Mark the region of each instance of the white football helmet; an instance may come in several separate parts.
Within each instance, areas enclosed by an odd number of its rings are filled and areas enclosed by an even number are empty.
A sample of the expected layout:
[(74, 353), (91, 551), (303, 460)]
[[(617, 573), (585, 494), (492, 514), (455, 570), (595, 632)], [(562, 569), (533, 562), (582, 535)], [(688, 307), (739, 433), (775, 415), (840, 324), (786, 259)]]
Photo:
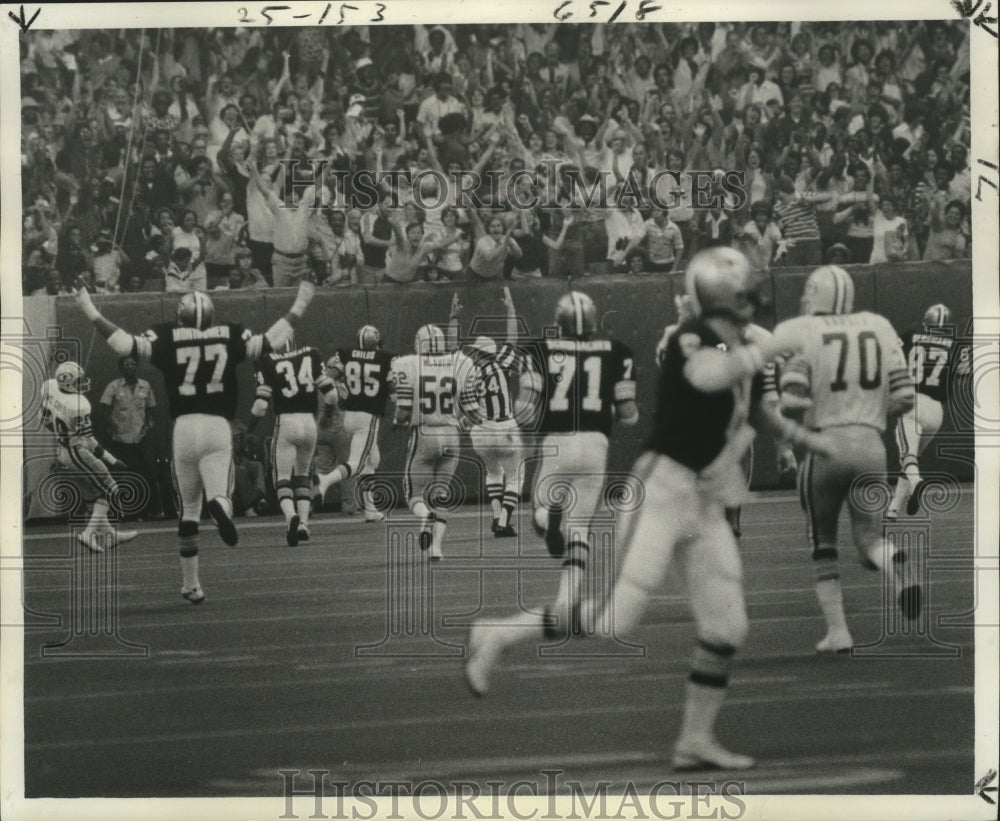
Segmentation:
[(688, 264), (685, 280), (686, 295), (691, 300), (688, 306), (696, 316), (726, 316), (739, 322), (749, 322), (760, 301), (747, 258), (735, 248), (718, 246), (706, 249), (694, 255)]
[(591, 297), (584, 293), (577, 291), (572, 291), (560, 298), (557, 304), (555, 319), (562, 335), (566, 337), (581, 339), (586, 339), (596, 334), (598, 329), (596, 307)]
[(381, 335), (378, 329), (372, 325), (363, 325), (358, 332), (357, 339), (359, 348), (366, 350), (375, 350), (379, 348), (381, 343)]
[(853, 280), (842, 267), (827, 265), (816, 269), (806, 280), (800, 304), (800, 315), (828, 314), (833, 315), (849, 314), (853, 312), (854, 294), (855, 290)]
[(84, 370), (78, 363), (71, 361), (60, 363), (55, 372), (55, 379), (59, 388), (63, 393), (80, 394), (87, 393), (90, 389), (91, 383)]
[(417, 354), (424, 355), (443, 354), (445, 351), (445, 334), (439, 326), (434, 324), (427, 324), (418, 329), (415, 335), (414, 342), (414, 349)]
[(495, 355), (497, 351), (497, 344), (492, 338), (485, 336), (479, 336), (471, 343), (470, 348), (473, 354), (486, 357), (491, 357)]
[(211, 327), (214, 322), (214, 307), (210, 298), (202, 292), (194, 291), (184, 295), (178, 304), (177, 311), (177, 320), (179, 325), (203, 330)]
[(941, 334), (949, 332), (948, 326), (953, 325), (951, 311), (946, 305), (939, 303), (929, 307), (925, 313), (923, 320), (923, 324), (925, 333), (934, 334)]

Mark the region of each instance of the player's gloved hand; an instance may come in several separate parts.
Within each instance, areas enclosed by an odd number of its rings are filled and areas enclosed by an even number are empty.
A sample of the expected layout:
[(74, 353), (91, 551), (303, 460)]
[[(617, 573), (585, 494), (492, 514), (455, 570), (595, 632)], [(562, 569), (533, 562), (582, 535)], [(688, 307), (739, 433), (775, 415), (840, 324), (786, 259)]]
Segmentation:
[(92, 302), (89, 291), (85, 282), (81, 277), (76, 280), (75, 296), (77, 304), (90, 321), (101, 315)]
[(797, 470), (798, 464), (793, 451), (790, 447), (785, 447), (778, 452), (777, 465), (779, 473), (783, 474), (792, 473)]

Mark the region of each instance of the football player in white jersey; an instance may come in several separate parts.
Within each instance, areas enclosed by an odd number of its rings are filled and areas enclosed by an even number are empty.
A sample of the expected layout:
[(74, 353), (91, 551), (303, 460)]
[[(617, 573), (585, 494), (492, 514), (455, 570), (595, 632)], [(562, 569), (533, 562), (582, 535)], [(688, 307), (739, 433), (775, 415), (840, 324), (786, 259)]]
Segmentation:
[(864, 483), (878, 481), (886, 474), (886, 455), (882, 437), (888, 423), (914, 406), (914, 390), (897, 333), (885, 318), (869, 311), (853, 312), (854, 284), (849, 274), (837, 266), (822, 266), (808, 276), (801, 301), (800, 316), (780, 323), (774, 334), (795, 340), (799, 353), (785, 364), (780, 380), (783, 407), (788, 415), (803, 415), (806, 427), (834, 435), (838, 446), (828, 459), (810, 453), (799, 467), (799, 489), (812, 551), (817, 595), (828, 633), (817, 645), (818, 652), (850, 652), (852, 638), (846, 622), (837, 561), (837, 527), (841, 509), (846, 501), (852, 524), (853, 537), (862, 565), (870, 569), (892, 571), (899, 589), (899, 604), (905, 618), (915, 619), (921, 611), (921, 588), (908, 571), (905, 552), (901, 550), (891, 556), (881, 534), (881, 514), (864, 503)]
[(899, 452), (901, 473), (886, 515), (891, 519), (897, 518), (900, 509), (904, 507), (908, 515), (914, 515), (919, 511), (921, 494), (925, 487), (921, 477), (918, 459), (941, 427), (954, 374), (966, 375), (970, 372), (967, 348), (958, 346), (950, 308), (940, 303), (929, 307), (924, 315), (922, 333), (906, 333), (903, 338), (904, 349), (916, 391), (913, 409), (902, 415), (896, 425), (896, 440)]
[[(442, 545), (447, 523), (445, 507), (441, 504), (456, 470), (460, 448), (459, 421), (456, 411), (460, 375), (470, 367), (465, 354), (458, 350), (449, 351), (445, 334), (439, 326), (428, 323), (417, 330), (414, 341), (414, 354), (397, 357), (393, 364), (396, 393), (396, 407), (393, 425), (410, 427), (404, 478), (404, 493), (411, 511), (421, 520), (420, 546), (435, 561), (443, 558)], [(454, 321), (458, 296), (451, 312)]]
[(120, 511), (120, 490), (108, 467), (121, 469), (126, 466), (112, 454), (97, 443), (93, 435), (90, 403), (84, 394), (90, 389), (90, 382), (81, 366), (77, 362), (68, 361), (60, 364), (56, 369), (54, 378), (46, 381), (42, 387), (42, 420), (45, 427), (56, 435), (58, 446), (58, 463), (70, 469), (73, 482), (80, 490), (85, 501), (92, 506), (91, 515), (85, 529), (76, 535), (77, 540), (89, 550), (96, 553), (104, 552), (104, 548), (130, 541), (137, 536), (137, 531), (114, 531), (107, 516), (109, 509)]

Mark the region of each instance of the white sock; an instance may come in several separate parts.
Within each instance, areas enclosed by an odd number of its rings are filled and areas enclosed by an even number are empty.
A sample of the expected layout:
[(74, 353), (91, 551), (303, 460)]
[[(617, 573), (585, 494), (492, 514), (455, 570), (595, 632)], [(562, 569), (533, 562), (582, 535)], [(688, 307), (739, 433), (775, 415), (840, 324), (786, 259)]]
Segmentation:
[(327, 474), (318, 476), (318, 481), (319, 493), (324, 496), (329, 487), (336, 483), (340, 483), (346, 476), (347, 471), (345, 465), (339, 465), (334, 470)]
[(849, 633), (843, 605), (842, 591), (840, 579), (826, 579), (816, 582), (816, 590), (818, 601), (829, 631)]
[(110, 529), (110, 524), (107, 515), (110, 505), (105, 499), (99, 499), (94, 502), (91, 515), (85, 530), (86, 533), (91, 533), (97, 530)]
[(198, 574), (198, 554), (190, 557), (180, 557), (180, 561), (183, 575), (183, 585), (185, 589), (189, 591), (200, 586)]
[(905, 476), (900, 476), (896, 484), (893, 496), (889, 506), (889, 511), (897, 512), (903, 509), (910, 495), (911, 490), (909, 482)]
[(682, 726), (679, 738), (683, 740), (690, 739), (713, 739), (715, 722), (725, 697), (727, 688), (707, 686), (689, 681), (687, 685), (686, 696)]
[(375, 506), (373, 493), (369, 490), (366, 490), (361, 493), (363, 510), (367, 513), (372, 513), (377, 512)]
[(300, 525), (304, 526), (307, 525), (311, 508), (311, 499), (296, 499), (296, 508), (300, 521)]
[(294, 500), (291, 498), (283, 498), (279, 500), (279, 505), (285, 517), (286, 524), (290, 521), (292, 516), (296, 514)]
[(447, 526), (446, 522), (435, 519), (433, 526), (432, 546), (440, 550)]

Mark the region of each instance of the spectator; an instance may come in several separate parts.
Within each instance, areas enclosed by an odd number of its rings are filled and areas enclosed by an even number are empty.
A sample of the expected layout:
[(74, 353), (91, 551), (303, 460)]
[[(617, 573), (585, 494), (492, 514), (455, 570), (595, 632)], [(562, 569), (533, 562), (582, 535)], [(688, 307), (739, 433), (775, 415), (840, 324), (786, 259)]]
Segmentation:
[(785, 264), (791, 266), (819, 266), (822, 255), (819, 228), (816, 216), (814, 203), (832, 198), (833, 194), (809, 194), (796, 192), (794, 183), (786, 177), (781, 177), (776, 182), (777, 202), (773, 210), (777, 223), (786, 242), (787, 252), (785, 256)]
[(157, 404), (151, 384), (137, 375), (137, 359), (133, 356), (120, 357), (118, 364), (122, 376), (108, 383), (100, 399), (97, 416), (106, 447), (128, 466), (126, 470), (141, 474), (149, 494), (137, 516), (142, 517), (162, 518), (156, 468), (157, 447), (153, 437), (149, 435), (154, 426), (153, 411)]
[(733, 239), (735, 247), (748, 258), (752, 272), (767, 273), (772, 265), (785, 254), (785, 244), (779, 227), (772, 219), (772, 210), (769, 203), (760, 201), (750, 207), (751, 220), (734, 233)]
[(235, 255), (245, 231), (246, 223), (244, 217), (235, 211), (234, 196), (227, 191), (222, 194), (219, 203), (219, 210), (210, 213), (204, 222), (205, 244), (205, 265), (208, 279), (211, 284), (216, 284), (226, 277), (230, 268), (234, 267), (236, 260)]
[(252, 254), (246, 247), (238, 247), (234, 254), (235, 265), (227, 271), (226, 283), (216, 286), (215, 290), (237, 290), (241, 289), (258, 290), (270, 287), (260, 271), (252, 266)]
[(115, 293), (121, 291), (120, 282), (123, 269), (130, 264), (129, 257), (113, 242), (110, 231), (102, 231), (91, 249), (93, 256), (92, 260), (93, 282), (99, 293)]
[(250, 452), (247, 429), (243, 423), (233, 420), (230, 424), (232, 434), (233, 474), (233, 489), (232, 502), (234, 514), (238, 516), (254, 517), (267, 512), (265, 473), (264, 467), (260, 461), (253, 459)]
[(190, 247), (182, 246), (173, 250), (170, 263), (166, 268), (164, 291), (169, 292), (188, 292), (197, 290), (202, 291), (207, 290), (207, 283), (203, 266), (194, 267), (193, 262), (193, 255)]
[(683, 256), (684, 250), (684, 241), (680, 228), (671, 220), (669, 212), (659, 209), (654, 209), (652, 217), (644, 222), (642, 228), (631, 240), (621, 254), (621, 259), (627, 259), (640, 250), (645, 272), (660, 273), (669, 273), (675, 270)]
[(904, 217), (897, 213), (895, 201), (889, 197), (882, 197), (873, 216), (873, 246), (869, 262), (872, 264), (903, 261), (908, 258), (911, 240), (908, 223)]
[(522, 250), (512, 235), (516, 224), (512, 220), (508, 228), (500, 216), (491, 216), (486, 225), (474, 210), (471, 214), (475, 228), (476, 241), (468, 268), (468, 276), (471, 281), (476, 282), (502, 279), (504, 274), (504, 264), (508, 255), (516, 259), (522, 257)]
[(958, 259), (968, 257), (968, 245), (967, 238), (962, 230), (962, 223), (965, 216), (965, 207), (960, 200), (952, 200), (943, 208), (938, 200), (927, 196), (929, 202), (930, 232), (922, 259), (926, 261), (933, 260)]
[(362, 262), (363, 256), (359, 238), (346, 225), (346, 214), (341, 209), (318, 210), (311, 216), (308, 234), (309, 252), (316, 281), (321, 284), (343, 286), (358, 284), (358, 269)]

